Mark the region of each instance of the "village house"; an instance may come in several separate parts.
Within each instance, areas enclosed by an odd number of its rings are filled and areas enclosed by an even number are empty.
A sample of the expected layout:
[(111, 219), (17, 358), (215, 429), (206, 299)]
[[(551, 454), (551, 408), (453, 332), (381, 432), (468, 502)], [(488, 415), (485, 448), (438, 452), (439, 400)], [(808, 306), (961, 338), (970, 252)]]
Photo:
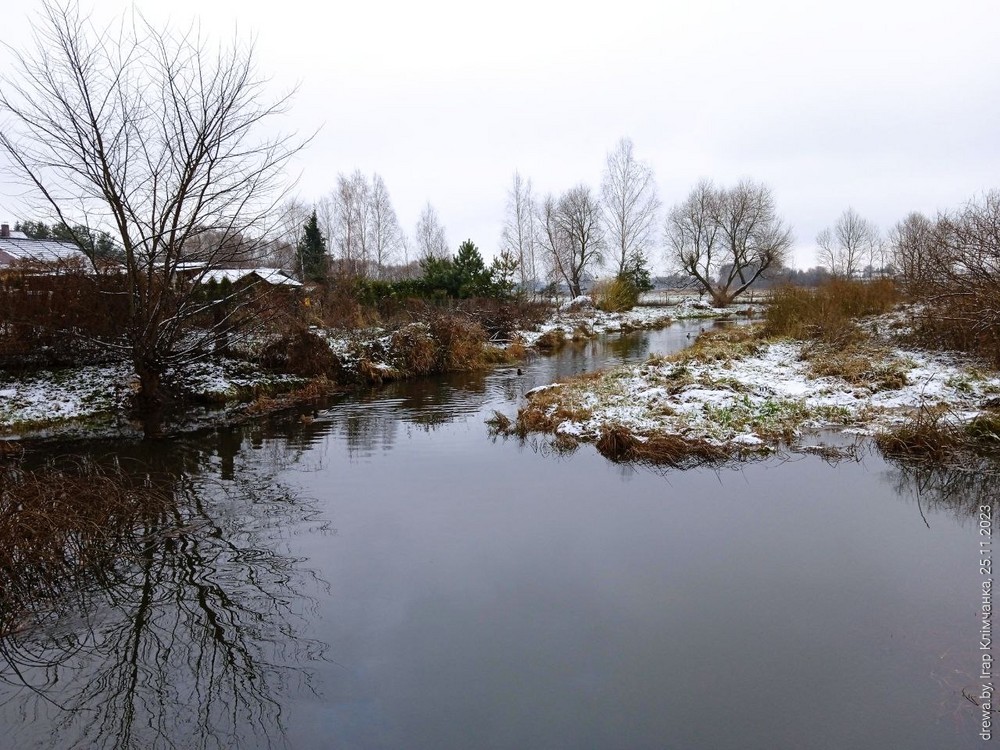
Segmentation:
[(71, 269), (78, 270), (90, 266), (89, 259), (77, 246), (69, 242), (52, 239), (30, 239), (22, 232), (11, 230), (9, 224), (3, 223), (0, 227), (0, 274), (14, 270), (48, 270)]

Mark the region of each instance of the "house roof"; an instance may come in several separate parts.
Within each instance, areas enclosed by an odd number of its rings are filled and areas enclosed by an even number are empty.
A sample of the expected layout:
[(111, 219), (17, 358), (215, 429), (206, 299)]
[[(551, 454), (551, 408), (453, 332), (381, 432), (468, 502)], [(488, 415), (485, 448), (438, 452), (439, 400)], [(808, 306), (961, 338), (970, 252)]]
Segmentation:
[(8, 266), (17, 263), (33, 263), (52, 264), (87, 261), (87, 257), (78, 247), (71, 243), (57, 240), (48, 240), (30, 239), (12, 236), (0, 238), (0, 266)]
[(261, 280), (271, 285), (276, 285), (296, 287), (302, 286), (301, 282), (287, 276), (280, 268), (265, 268), (237, 269), (218, 269), (207, 271), (201, 278), (201, 283), (207, 283), (213, 279), (217, 284), (225, 280), (235, 284), (251, 275), (255, 275)]

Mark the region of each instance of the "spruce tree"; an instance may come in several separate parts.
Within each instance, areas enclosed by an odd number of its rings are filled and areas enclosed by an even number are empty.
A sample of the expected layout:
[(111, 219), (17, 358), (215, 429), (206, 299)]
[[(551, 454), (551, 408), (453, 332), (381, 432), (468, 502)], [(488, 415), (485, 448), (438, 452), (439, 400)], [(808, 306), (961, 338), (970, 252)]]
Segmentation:
[(466, 240), (460, 246), (454, 262), (457, 279), (457, 296), (461, 298), (490, 296), (492, 289), (492, 281), (490, 273), (476, 245), (470, 240)]
[(323, 282), (326, 277), (327, 266), (326, 249), (326, 241), (318, 226), (317, 215), (314, 210), (309, 220), (305, 225), (303, 234), (298, 244), (298, 251), (300, 263), (300, 270), (304, 281)]

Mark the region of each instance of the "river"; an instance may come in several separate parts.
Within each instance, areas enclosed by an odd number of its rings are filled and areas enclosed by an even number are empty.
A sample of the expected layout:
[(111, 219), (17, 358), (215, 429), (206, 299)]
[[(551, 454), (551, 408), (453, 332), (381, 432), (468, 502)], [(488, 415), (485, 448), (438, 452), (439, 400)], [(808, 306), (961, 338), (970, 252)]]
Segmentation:
[(176, 477), (177, 512), (106, 580), (51, 608), (41, 625), (4, 640), (0, 707), (6, 747), (429, 748), (674, 748), (715, 750), (761, 748), (962, 748), (979, 746), (981, 711), (961, 694), (980, 695), (982, 581), (975, 483), (956, 494), (935, 490), (937, 477), (907, 472), (862, 449), (860, 459), (829, 463), (816, 456), (793, 454), (731, 468), (666, 471), (612, 464), (587, 445), (566, 454), (543, 441), (493, 438), (484, 422), (496, 409), (512, 415), (524, 390), (560, 377), (684, 346), (701, 325), (687, 322), (661, 331), (607, 337), (514, 367), (397, 384), (340, 400), (308, 413), (273, 416), (248, 425), (213, 429), (155, 444), (103, 442), (87, 447), (95, 454), (134, 458)]

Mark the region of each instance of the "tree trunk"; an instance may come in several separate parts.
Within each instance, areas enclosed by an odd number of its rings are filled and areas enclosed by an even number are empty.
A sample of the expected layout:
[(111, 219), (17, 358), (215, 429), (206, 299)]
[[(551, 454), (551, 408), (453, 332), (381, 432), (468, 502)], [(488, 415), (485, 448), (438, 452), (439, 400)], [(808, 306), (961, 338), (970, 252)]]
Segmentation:
[(731, 303), (733, 298), (729, 293), (728, 289), (711, 289), (711, 294), (713, 305), (718, 308), (725, 308)]
[(136, 356), (134, 360), (134, 366), (139, 379), (139, 390), (135, 397), (133, 405), (133, 413), (140, 421), (146, 438), (158, 437), (161, 433), (168, 400), (162, 382), (162, 368)]

